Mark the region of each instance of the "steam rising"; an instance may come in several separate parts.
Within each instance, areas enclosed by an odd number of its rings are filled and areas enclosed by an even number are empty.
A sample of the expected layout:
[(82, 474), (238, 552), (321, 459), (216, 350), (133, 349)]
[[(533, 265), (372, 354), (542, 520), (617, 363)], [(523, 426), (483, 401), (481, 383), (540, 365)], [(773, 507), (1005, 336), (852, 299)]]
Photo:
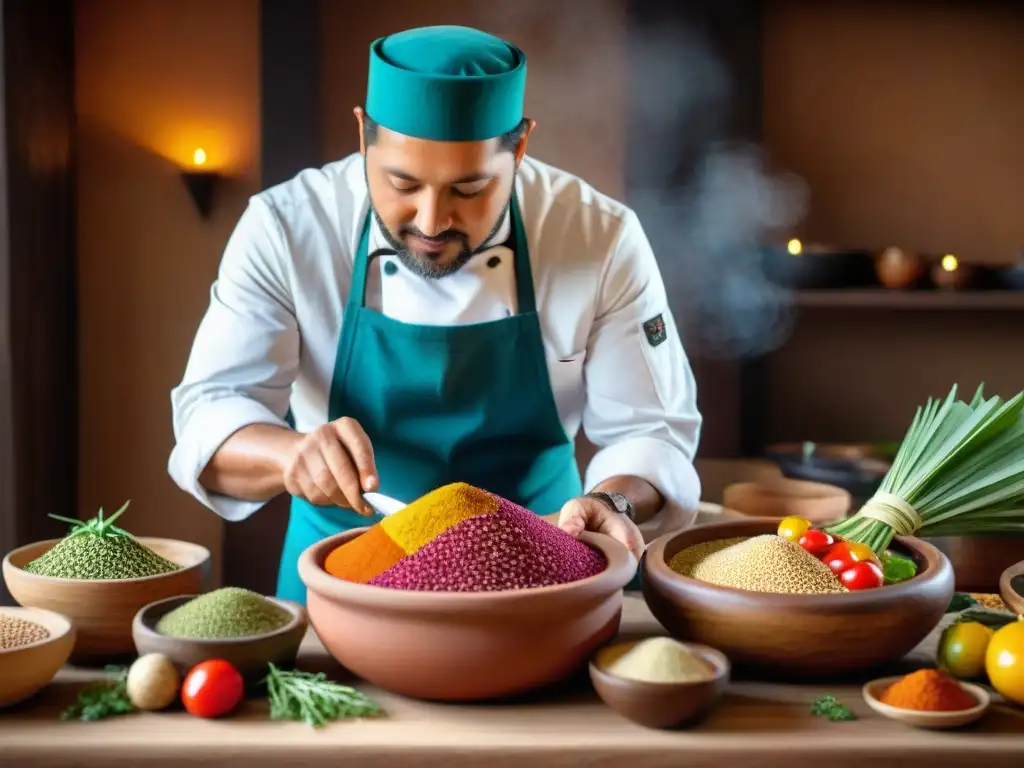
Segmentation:
[[(481, 3), (470, 23), (521, 45), (531, 58), (528, 110), (545, 130), (558, 130), (568, 152), (536, 151), (538, 157), (594, 181), (593, 158), (617, 156), (609, 143), (622, 137), (595, 123), (607, 105), (609, 121), (624, 119), (614, 111), (629, 109), (630, 139), (640, 151), (630, 151), (626, 170), (628, 189), (626, 201), (637, 212), (657, 255), (670, 300), (690, 354), (732, 358), (762, 355), (782, 345), (793, 327), (789, 292), (766, 280), (758, 246), (800, 220), (806, 210), (807, 190), (800, 178), (769, 175), (757, 146), (731, 141), (727, 122), (736, 86), (706, 40), (695, 29), (660, 27), (629, 39), (630, 81), (624, 81), (622, 61), (626, 20), (624, 3), (617, 0), (588, 0), (584, 14), (574, 2), (518, 0), (514, 12)], [(587, 158), (590, 169), (566, 161), (565, 156)], [(627, 91), (629, 100), (615, 96), (615, 88)]]

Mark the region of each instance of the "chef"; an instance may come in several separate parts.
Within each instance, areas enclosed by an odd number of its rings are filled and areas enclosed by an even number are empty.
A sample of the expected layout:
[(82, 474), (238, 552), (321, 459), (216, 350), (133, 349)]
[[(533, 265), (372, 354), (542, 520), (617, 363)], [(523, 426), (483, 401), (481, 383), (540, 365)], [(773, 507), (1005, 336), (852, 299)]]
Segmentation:
[[(523, 52), (506, 41), (467, 27), (414, 28), (372, 43), (365, 108), (355, 108), (361, 151), (254, 195), (229, 239), (181, 382), (172, 392), (174, 445), (168, 470), (177, 484), (227, 521), (243, 520), (283, 491), (292, 498), (276, 594), (303, 603), (307, 592), (296, 571), (301, 551), (326, 536), (378, 521), (361, 494), (373, 490), (407, 502), (450, 482), (463, 481), (518, 502), (574, 535), (586, 530), (605, 532), (641, 555), (640, 523), (664, 515), (685, 526), (695, 515), (701, 487), (692, 464), (701, 426), (692, 377), (651, 248), (636, 214), (575, 176), (527, 156), (527, 141), (536, 123), (523, 115), (527, 63)], [(573, 444), (580, 427), (598, 450), (581, 481)]]

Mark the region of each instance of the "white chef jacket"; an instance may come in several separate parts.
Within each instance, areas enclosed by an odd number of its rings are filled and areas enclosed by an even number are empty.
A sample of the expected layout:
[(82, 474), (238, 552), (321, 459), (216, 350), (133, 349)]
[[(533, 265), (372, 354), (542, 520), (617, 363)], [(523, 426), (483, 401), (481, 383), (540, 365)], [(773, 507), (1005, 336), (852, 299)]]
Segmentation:
[[(675, 325), (655, 257), (636, 215), (626, 206), (602, 194), (573, 175), (526, 156), (517, 175), (516, 188), (527, 239), (551, 385), (565, 432), (573, 440), (581, 427), (598, 450), (583, 478), (587, 491), (613, 475), (636, 475), (652, 483), (677, 515), (697, 508), (701, 487), (692, 463), (703, 421), (696, 405), (694, 378)], [(252, 197), (227, 243), (205, 316), (200, 323), (182, 381), (171, 392), (175, 444), (169, 460), (169, 473), (179, 486), (227, 521), (243, 520), (265, 504), (208, 492), (197, 479), (219, 446), (236, 431), (256, 422), (283, 426), (290, 406), (297, 431), (308, 432), (327, 421), (329, 395), (344, 308), (352, 278), (353, 262), (368, 204), (362, 156), (357, 153), (319, 169), (311, 169)], [(375, 258), (368, 273), (366, 306), (400, 321), (419, 324), (459, 324), (495, 320), (517, 311), (512, 252), (499, 244), (476, 255), (459, 272), (435, 281), (418, 277), (393, 256)], [(661, 314), (668, 339), (656, 345), (649, 342), (643, 324)], [(369, 251), (388, 245), (374, 223)], [(504, 243), (509, 229), (508, 218), (492, 242)]]

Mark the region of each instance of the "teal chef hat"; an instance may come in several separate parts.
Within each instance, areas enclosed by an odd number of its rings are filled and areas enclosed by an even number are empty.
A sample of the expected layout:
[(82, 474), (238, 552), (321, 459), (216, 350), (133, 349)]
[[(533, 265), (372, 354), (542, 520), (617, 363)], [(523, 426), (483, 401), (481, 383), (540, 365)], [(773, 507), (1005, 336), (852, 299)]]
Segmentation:
[(409, 30), (378, 39), (371, 45), (366, 106), (366, 114), (380, 125), (407, 136), (436, 141), (479, 141), (497, 137), (515, 128), (522, 120), (527, 65), (525, 54), (512, 44), (484, 32), (461, 26), (434, 26)]

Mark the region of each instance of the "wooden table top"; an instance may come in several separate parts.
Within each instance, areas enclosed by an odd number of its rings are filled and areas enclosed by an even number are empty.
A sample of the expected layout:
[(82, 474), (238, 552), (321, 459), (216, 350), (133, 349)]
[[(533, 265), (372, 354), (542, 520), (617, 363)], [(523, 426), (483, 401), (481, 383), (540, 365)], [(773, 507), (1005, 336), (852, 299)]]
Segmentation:
[[(41, 767), (83, 765), (118, 766), (141, 762), (147, 768), (164, 765), (322, 766), (329, 764), (460, 768), (464, 766), (593, 766), (771, 768), (803, 764), (834, 768), (895, 765), (911, 760), (946, 766), (1021, 766), (1024, 762), (1024, 710), (995, 704), (983, 720), (965, 730), (944, 733), (915, 730), (875, 715), (864, 703), (857, 685), (829, 686), (734, 682), (715, 710), (702, 723), (676, 732), (649, 730), (626, 721), (598, 700), (586, 680), (515, 704), (450, 705), (425, 703), (401, 698), (364, 684), (356, 685), (383, 705), (387, 715), (376, 719), (335, 722), (318, 731), (299, 723), (269, 721), (265, 700), (254, 700), (226, 720), (210, 721), (193, 718), (182, 712), (134, 714), (91, 723), (59, 721), (58, 716), (83, 683), (98, 676), (96, 671), (67, 668), (31, 702), (0, 712), (0, 765)], [(664, 634), (639, 596), (626, 596), (622, 635)], [(859, 716), (857, 721), (832, 723), (809, 714), (810, 703), (825, 692), (835, 694)], [(299, 665), (302, 669), (340, 672), (312, 633), (304, 644)], [(938, 629), (906, 660), (909, 666), (927, 665), (934, 652)]]

